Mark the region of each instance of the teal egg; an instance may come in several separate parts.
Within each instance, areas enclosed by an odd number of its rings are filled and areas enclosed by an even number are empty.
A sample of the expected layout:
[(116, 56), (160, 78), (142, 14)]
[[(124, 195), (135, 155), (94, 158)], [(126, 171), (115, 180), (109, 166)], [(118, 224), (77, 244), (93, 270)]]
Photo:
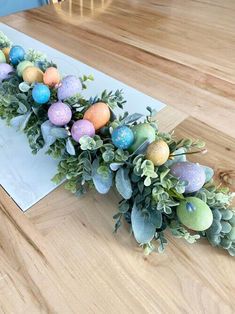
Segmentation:
[(112, 141), (114, 145), (118, 148), (124, 149), (128, 149), (133, 143), (134, 139), (134, 135), (132, 130), (129, 127), (125, 126), (121, 126), (116, 128), (115, 128), (113, 132), (112, 133)]
[(141, 123), (132, 127), (132, 129), (134, 136), (134, 141), (130, 148), (129, 147), (130, 152), (134, 152), (135, 151), (139, 148), (141, 144), (147, 140), (149, 141), (149, 143), (153, 142), (155, 139), (155, 130), (150, 124), (146, 123)]
[(200, 199), (196, 197), (186, 197), (185, 199), (181, 201), (177, 208), (177, 215), (181, 223), (187, 227), (188, 228), (195, 231), (203, 231), (209, 228), (211, 225), (213, 221), (213, 217), (212, 212), (208, 205)]
[(30, 66), (34, 66), (35, 65), (31, 62), (26, 60), (25, 61), (21, 61), (17, 66), (17, 72), (18, 76), (22, 77), (23, 73), (26, 68)]
[(35, 102), (39, 104), (43, 104), (48, 102), (50, 98), (50, 90), (47, 85), (41, 84), (39, 83), (35, 85), (32, 91), (32, 96)]
[(24, 60), (25, 54), (25, 50), (20, 46), (17, 45), (12, 47), (9, 53), (9, 58), (10, 62), (14, 65), (16, 65), (22, 61)]
[(0, 63), (6, 63), (6, 59), (4, 54), (3, 51), (0, 50)]

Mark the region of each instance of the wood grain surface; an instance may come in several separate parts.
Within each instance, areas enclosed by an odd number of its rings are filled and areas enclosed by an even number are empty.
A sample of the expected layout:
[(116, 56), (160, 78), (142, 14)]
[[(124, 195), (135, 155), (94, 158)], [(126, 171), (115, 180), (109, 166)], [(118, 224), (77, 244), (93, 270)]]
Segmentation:
[[(0, 194), (0, 313), (63, 313), (235, 313), (235, 261), (224, 252), (212, 248), (204, 241), (190, 246), (182, 240), (168, 236), (169, 244), (165, 254), (144, 256), (129, 233), (128, 226), (123, 226), (117, 235), (112, 234), (113, 226), (112, 216), (115, 212), (118, 196), (112, 191), (105, 197), (92, 191), (79, 200), (61, 186), (23, 215), (2, 188)], [(205, 0), (201, 1), (169, 0), (118, 0), (114, 1), (108, 0), (67, 0), (65, 2), (3, 18), (0, 21), (9, 25), (134, 87), (164, 102), (168, 105), (157, 117), (161, 130), (168, 131), (174, 129), (177, 136), (200, 138), (207, 142), (208, 154), (197, 156), (197, 161), (215, 168), (216, 179), (235, 191), (235, 53), (235, 3), (231, 0)]]

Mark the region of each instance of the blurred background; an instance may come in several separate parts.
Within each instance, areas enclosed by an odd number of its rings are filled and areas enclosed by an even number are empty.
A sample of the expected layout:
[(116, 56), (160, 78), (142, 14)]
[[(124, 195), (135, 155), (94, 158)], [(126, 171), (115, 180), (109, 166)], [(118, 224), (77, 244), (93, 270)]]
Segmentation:
[(0, 16), (4, 16), (17, 12), (21, 11), (38, 7), (45, 5), (51, 2), (61, 2), (58, 0), (0, 0)]

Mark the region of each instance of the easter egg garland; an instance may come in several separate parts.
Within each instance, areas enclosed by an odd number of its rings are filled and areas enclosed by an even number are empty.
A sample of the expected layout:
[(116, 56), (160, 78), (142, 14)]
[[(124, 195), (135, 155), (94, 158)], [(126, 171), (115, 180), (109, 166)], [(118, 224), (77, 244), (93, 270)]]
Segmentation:
[(49, 155), (60, 160), (57, 173), (52, 180), (57, 184), (66, 179), (65, 188), (78, 196), (84, 194), (90, 187), (94, 187), (99, 193), (105, 194), (114, 186), (121, 197), (115, 218), (115, 232), (121, 227), (123, 219), (131, 225), (134, 237), (147, 254), (155, 250), (162, 252), (167, 244), (164, 230), (169, 229), (175, 237), (183, 238), (190, 243), (194, 243), (201, 237), (206, 238), (211, 245), (225, 249), (231, 256), (235, 256), (235, 212), (230, 205), (234, 195), (227, 188), (217, 187), (213, 182), (213, 172), (211, 168), (187, 161), (186, 157), (203, 151), (204, 142), (187, 139), (175, 140), (171, 134), (160, 133), (154, 119), (154, 111), (147, 106), (148, 116), (124, 113), (118, 117), (114, 114), (117, 107), (122, 109), (125, 102), (121, 91), (109, 92), (105, 91), (99, 96), (87, 99), (83, 95), (83, 90), (89, 81), (94, 79), (90, 76), (77, 77), (72, 75), (61, 78), (55, 64), (47, 60), (45, 56), (34, 50), (26, 51), (20, 46), (12, 46), (8, 38), (0, 31), (0, 118), (5, 119), (8, 124), (15, 125), (16, 120), (21, 120), (20, 129), (27, 137), (32, 153), (36, 154), (41, 148), (46, 148)]

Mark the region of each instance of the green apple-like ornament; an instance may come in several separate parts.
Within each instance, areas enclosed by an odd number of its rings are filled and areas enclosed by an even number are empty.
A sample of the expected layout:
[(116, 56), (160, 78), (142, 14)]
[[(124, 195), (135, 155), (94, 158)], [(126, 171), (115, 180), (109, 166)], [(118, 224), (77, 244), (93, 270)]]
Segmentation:
[(188, 228), (195, 231), (203, 231), (207, 229), (211, 226), (213, 219), (212, 211), (211, 210), (207, 204), (200, 199), (196, 197), (186, 197), (185, 199), (181, 201), (177, 208), (177, 215), (181, 223), (187, 227)]
[(132, 129), (134, 136), (134, 142), (129, 149), (129, 150), (131, 153), (137, 150), (140, 146), (142, 144), (147, 140), (151, 143), (155, 140), (155, 130), (150, 124), (146, 123), (139, 123), (141, 124), (134, 125)]

